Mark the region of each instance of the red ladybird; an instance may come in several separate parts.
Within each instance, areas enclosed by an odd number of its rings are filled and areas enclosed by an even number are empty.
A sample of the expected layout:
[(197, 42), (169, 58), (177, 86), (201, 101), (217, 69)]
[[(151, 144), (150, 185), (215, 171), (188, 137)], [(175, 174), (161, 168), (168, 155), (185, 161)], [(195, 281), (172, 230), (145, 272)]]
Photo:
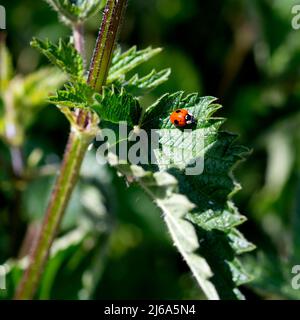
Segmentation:
[(187, 110), (185, 109), (178, 109), (174, 111), (173, 111), (171, 115), (170, 116), (170, 121), (176, 126), (180, 127), (184, 127), (187, 125), (189, 125), (195, 123), (195, 119), (193, 115)]

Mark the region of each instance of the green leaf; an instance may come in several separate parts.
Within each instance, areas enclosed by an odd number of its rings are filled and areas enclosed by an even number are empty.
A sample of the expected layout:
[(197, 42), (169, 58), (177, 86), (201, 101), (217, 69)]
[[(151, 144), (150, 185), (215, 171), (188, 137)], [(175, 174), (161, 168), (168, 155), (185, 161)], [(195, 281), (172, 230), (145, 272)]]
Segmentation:
[[(200, 250), (201, 254), (208, 262), (214, 274), (213, 281), (221, 298), (241, 298), (236, 288), (237, 285), (250, 279), (249, 276), (237, 262), (235, 256), (254, 249), (253, 245), (247, 241), (235, 227), (245, 221), (245, 217), (241, 216), (230, 200), (230, 197), (240, 188), (232, 176), (232, 170), (238, 161), (242, 160), (248, 149), (235, 144), (236, 135), (218, 131), (224, 120), (220, 118), (212, 118), (213, 113), (220, 108), (220, 105), (214, 104), (215, 98), (209, 97), (199, 97), (195, 94), (184, 97), (182, 92), (171, 95), (166, 95), (146, 111), (142, 122), (146, 128), (158, 128), (158, 135), (161, 129), (168, 129), (176, 132), (166, 141), (161, 134), (160, 143), (174, 149), (178, 152), (188, 153), (186, 157), (189, 161), (198, 157), (203, 157), (203, 173), (196, 175), (186, 175), (183, 168), (172, 163), (164, 168), (179, 180), (179, 191), (187, 196), (191, 202), (195, 204), (195, 209), (188, 213), (186, 218), (195, 225), (202, 245)], [(180, 130), (174, 127), (169, 120), (169, 116), (172, 111), (181, 108), (186, 108), (196, 117), (197, 123), (187, 135), (185, 141), (180, 141), (178, 137)], [(202, 140), (202, 149), (196, 148), (199, 139)], [(165, 158), (171, 155), (164, 154)]]
[(142, 110), (137, 99), (126, 92), (124, 88), (119, 89), (113, 86), (111, 87), (103, 87), (101, 95), (93, 90), (88, 84), (80, 82), (72, 83), (66, 84), (64, 90), (58, 90), (55, 96), (49, 97), (49, 102), (61, 107), (74, 108), (89, 108), (95, 111), (101, 120), (113, 123), (118, 123), (121, 121), (126, 121), (129, 126), (137, 125), (140, 118)]
[(151, 106), (147, 108), (142, 121), (142, 127), (146, 129), (170, 129), (178, 131), (170, 121), (169, 117), (173, 110), (183, 108), (188, 109), (194, 116), (197, 120), (197, 129), (206, 128), (215, 134), (224, 121), (224, 118), (212, 118), (211, 115), (222, 107), (218, 104), (213, 104), (217, 99), (213, 97), (199, 97), (197, 93), (190, 94), (185, 97), (183, 92), (178, 92), (173, 94), (166, 94)]
[(102, 91), (102, 95), (95, 93), (95, 102), (92, 106), (92, 109), (99, 115), (100, 119), (114, 123), (118, 123), (121, 121), (126, 121), (128, 125), (133, 126), (138, 124), (141, 114), (142, 110), (139, 104), (138, 100), (131, 95), (127, 93), (122, 87), (121, 91), (113, 86), (110, 88), (105, 86)]
[[(222, 106), (214, 103), (216, 99), (212, 97), (200, 97), (196, 94), (191, 94), (185, 97), (182, 91), (174, 94), (166, 94), (146, 110), (140, 122), (142, 128), (149, 132), (154, 129), (159, 137), (159, 148), (154, 151), (158, 165), (147, 165), (149, 171), (145, 171), (140, 167), (122, 165), (116, 161), (111, 161), (121, 173), (127, 176), (128, 181), (136, 181), (140, 184), (163, 211), (167, 225), (175, 244), (191, 269), (201, 287), (209, 299), (244, 299), (237, 286), (252, 280), (250, 276), (244, 269), (237, 257), (241, 254), (252, 250), (256, 247), (246, 240), (236, 227), (247, 219), (240, 214), (230, 198), (241, 188), (233, 178), (232, 170), (249, 150), (235, 143), (236, 136), (219, 130), (225, 119), (212, 117), (214, 113)], [(170, 113), (179, 108), (186, 108), (194, 115), (197, 120), (196, 124), (191, 126), (183, 137), (183, 130), (174, 126), (170, 121)], [(187, 175), (186, 171), (194, 161), (199, 159), (203, 161), (202, 171), (195, 175)], [(172, 181), (173, 188), (166, 188), (163, 181)], [(184, 154), (185, 162), (176, 161), (180, 153)]]
[(154, 89), (161, 84), (168, 80), (171, 71), (170, 69), (166, 69), (158, 72), (156, 70), (152, 70), (149, 74), (141, 78), (136, 74), (131, 78), (128, 80), (118, 81), (117, 84), (118, 84), (126, 89), (126, 91), (136, 96), (142, 96)]
[(72, 0), (74, 1), (66, 0), (46, 0), (53, 9), (58, 12), (65, 22), (70, 23), (70, 22), (75, 23), (79, 23), (84, 21), (101, 10), (105, 6), (106, 0)]
[(43, 41), (35, 38), (31, 42), (31, 46), (38, 50), (44, 55), (55, 65), (68, 74), (72, 79), (79, 80), (84, 80), (84, 69), (82, 57), (71, 43), (66, 43), (60, 38), (58, 45), (53, 44), (50, 40)]
[(177, 193), (178, 189), (178, 182), (173, 176), (165, 172), (152, 172), (143, 170), (141, 167), (127, 164), (119, 164), (115, 156), (110, 153), (109, 161), (111, 165), (116, 166), (119, 171), (129, 179), (133, 179), (138, 183), (163, 211), (165, 220), (175, 244), (189, 266), (203, 291), (209, 299), (218, 299), (219, 297), (213, 284), (209, 279), (212, 275), (212, 271), (207, 263), (197, 252), (200, 248), (200, 244), (197, 236), (195, 227), (185, 217), (186, 213), (193, 209), (194, 205), (183, 195)]
[(107, 80), (107, 84), (113, 83), (114, 81), (119, 80), (127, 73), (156, 55), (161, 52), (162, 48), (151, 49), (153, 48), (149, 47), (143, 50), (137, 50), (136, 46), (121, 54), (121, 49), (119, 48), (116, 50), (112, 60), (112, 63)]
[(55, 96), (49, 97), (49, 102), (57, 105), (58, 106), (62, 106), (70, 108), (86, 108), (90, 107), (93, 103), (93, 98), (94, 90), (87, 84), (83, 82), (73, 83), (65, 84), (65, 89), (57, 91)]

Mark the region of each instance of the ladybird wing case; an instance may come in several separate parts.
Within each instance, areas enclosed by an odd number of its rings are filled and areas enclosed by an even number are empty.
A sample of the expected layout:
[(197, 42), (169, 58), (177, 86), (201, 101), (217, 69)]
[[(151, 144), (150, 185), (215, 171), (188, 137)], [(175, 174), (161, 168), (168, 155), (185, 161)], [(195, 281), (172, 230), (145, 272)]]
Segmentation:
[(170, 116), (170, 120), (174, 125), (182, 127), (186, 125), (186, 116), (188, 113), (188, 111), (184, 109), (176, 109)]
[(176, 126), (183, 127), (190, 124), (195, 123), (195, 119), (194, 117), (188, 110), (184, 109), (178, 109), (174, 111), (173, 111), (171, 115), (170, 116), (170, 121)]

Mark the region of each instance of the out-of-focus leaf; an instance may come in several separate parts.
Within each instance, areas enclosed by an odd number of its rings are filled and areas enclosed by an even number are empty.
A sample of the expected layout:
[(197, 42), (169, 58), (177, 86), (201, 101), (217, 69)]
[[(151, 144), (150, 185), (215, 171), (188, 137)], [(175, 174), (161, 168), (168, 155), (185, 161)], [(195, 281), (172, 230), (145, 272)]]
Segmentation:
[[(106, 166), (99, 166), (95, 161), (95, 153), (91, 151), (86, 154), (82, 167), (79, 182), (69, 205), (60, 230), (61, 236), (55, 240), (52, 246), (50, 256), (37, 295), (39, 299), (63, 298), (67, 296), (76, 299), (87, 298), (93, 294), (94, 288), (100, 279), (101, 271), (105, 264), (103, 253), (106, 249), (108, 239), (111, 231), (115, 205), (109, 200), (114, 197), (114, 188), (111, 183), (112, 177)], [(54, 176), (50, 176), (37, 179), (30, 183), (22, 198), (22, 204), (24, 212), (24, 217), (31, 221), (31, 223), (36, 223), (43, 218), (44, 207), (50, 194)], [(21, 275), (27, 264), (27, 257), (20, 260), (10, 260), (4, 264), (6, 272), (6, 290), (0, 290), (0, 298), (7, 299), (12, 297)], [(71, 278), (73, 286), (67, 286)], [(86, 282), (88, 276), (92, 284)]]
[(291, 261), (282, 261), (279, 257), (271, 254), (260, 252), (255, 258), (249, 256), (245, 261), (247, 268), (249, 272), (254, 275), (254, 281), (247, 285), (260, 295), (269, 299), (282, 300), (282, 299), (299, 300), (300, 296), (299, 290), (295, 290), (292, 286), (292, 278), (296, 275), (292, 273), (292, 266)]
[(61, 86), (66, 79), (65, 75), (53, 68), (44, 68), (32, 73), (20, 80), (19, 85), (17, 79), (16, 87), (12, 88), (12, 90), (16, 89), (13, 94), (16, 104), (16, 108), (20, 105), (24, 108), (26, 108), (26, 112), (34, 108), (39, 108), (47, 104), (47, 99), (48, 95), (54, 91), (57, 87)]
[(63, 84), (66, 79), (65, 75), (55, 68), (43, 68), (24, 77), (20, 76), (16, 76), (11, 80), (3, 98), (3, 102), (6, 107), (3, 115), (4, 123), (7, 130), (3, 130), (2, 134), (8, 142), (14, 145), (19, 145), (23, 143), (24, 137), (24, 132), (34, 119), (39, 111), (47, 104), (47, 98), (50, 92), (54, 91)]
[(13, 75), (13, 72), (12, 59), (8, 50), (3, 41), (2, 42), (0, 38), (0, 87), (0, 95), (2, 95), (6, 89)]
[[(95, 160), (96, 156), (94, 152), (88, 151), (82, 165), (79, 182), (75, 189), (73, 196), (66, 211), (62, 224), (62, 232), (76, 227), (78, 223), (85, 224), (84, 220), (92, 221), (93, 228), (97, 228), (104, 229), (109, 227), (101, 226), (109, 223), (109, 219), (107, 215), (108, 210), (112, 215), (113, 207), (109, 203), (109, 197), (113, 195), (114, 188), (110, 185), (110, 174), (104, 166), (100, 167)], [(43, 217), (44, 212), (47, 204), (55, 178), (55, 169), (54, 172), (37, 178), (28, 184), (27, 188), (24, 192), (22, 198), (22, 204), (24, 212), (24, 217), (30, 221), (40, 221)], [(40, 170), (44, 168), (42, 166)]]
[[(51, 249), (49, 261), (44, 272), (40, 287), (37, 296), (41, 299), (47, 299), (51, 297), (51, 291), (53, 288), (58, 273), (64, 264), (68, 263), (80, 253), (87, 255), (85, 243), (91, 236), (86, 228), (78, 228), (55, 240)], [(28, 263), (27, 256), (20, 260), (8, 260), (2, 267), (5, 269), (6, 289), (0, 291), (0, 299), (10, 299), (13, 297), (15, 289)], [(73, 283), (72, 287), (78, 289), (73, 291), (74, 298), (79, 298), (75, 296), (77, 291), (78, 292), (82, 286), (81, 279), (81, 274)]]
[(46, 0), (54, 10), (58, 12), (58, 13), (63, 19), (63, 21), (75, 23), (79, 23), (86, 20), (101, 10), (105, 6), (106, 0), (72, 0), (74, 1), (66, 0)]

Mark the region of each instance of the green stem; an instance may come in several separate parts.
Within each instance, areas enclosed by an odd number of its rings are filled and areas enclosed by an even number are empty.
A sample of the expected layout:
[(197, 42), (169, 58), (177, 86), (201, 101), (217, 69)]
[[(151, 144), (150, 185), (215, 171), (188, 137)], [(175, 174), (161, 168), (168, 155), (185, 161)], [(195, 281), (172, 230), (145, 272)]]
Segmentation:
[(41, 231), (31, 254), (30, 255), (29, 266), (26, 270), (17, 291), (15, 298), (18, 299), (31, 299), (34, 294), (43, 269), (48, 257), (49, 251), (50, 248), (59, 226), (72, 192), (79, 176), (81, 164), (86, 151), (91, 140), (91, 137), (87, 137), (77, 132), (74, 131), (70, 134), (59, 176), (58, 177), (49, 204)]
[[(102, 21), (93, 56), (88, 77), (88, 82), (95, 90), (99, 92), (104, 84), (105, 84), (111, 61), (116, 39), (118, 35), (128, 0), (108, 0), (106, 5), (104, 17)], [(102, 48), (106, 48), (106, 50), (102, 50)]]
[[(46, 213), (39, 236), (29, 256), (29, 265), (25, 272), (17, 289), (15, 299), (29, 299), (33, 298), (37, 288), (49, 254), (52, 243), (57, 232), (65, 210), (69, 202), (73, 190), (79, 177), (80, 169), (85, 153), (90, 143), (95, 136), (97, 130), (96, 127), (93, 114), (89, 112), (79, 112), (77, 122), (72, 129), (69, 138), (60, 172), (55, 185)], [(99, 92), (105, 83), (108, 72), (117, 35), (119, 31), (127, 0), (108, 0), (93, 56), (88, 79), (88, 83)]]

